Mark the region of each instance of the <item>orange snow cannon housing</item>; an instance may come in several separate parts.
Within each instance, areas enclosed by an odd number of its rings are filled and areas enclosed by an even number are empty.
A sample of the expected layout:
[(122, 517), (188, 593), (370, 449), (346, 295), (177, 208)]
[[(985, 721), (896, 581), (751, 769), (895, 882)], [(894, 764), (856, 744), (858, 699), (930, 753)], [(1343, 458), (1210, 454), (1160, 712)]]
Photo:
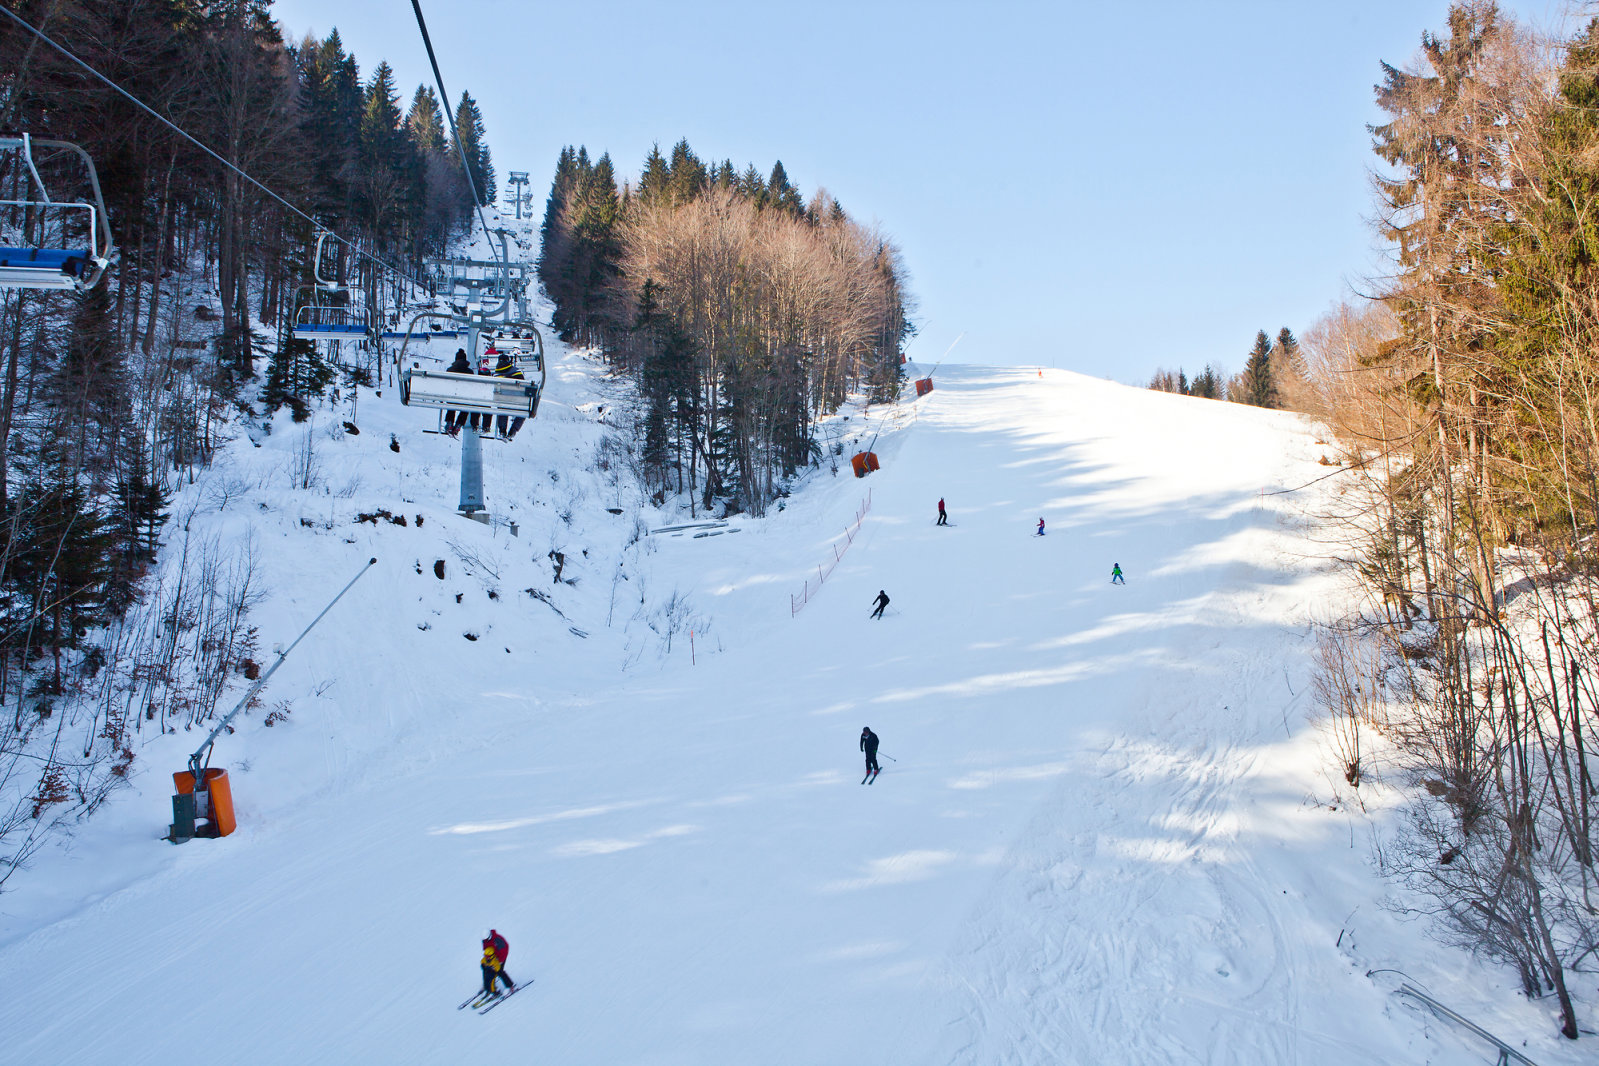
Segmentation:
[(870, 472), (881, 469), (878, 459), (874, 452), (867, 451), (858, 453), (852, 457), (851, 464), (856, 478), (864, 477)]
[[(205, 770), (197, 797), (198, 815), (209, 820), (197, 831), (198, 836), (221, 837), (229, 835), (237, 828), (231, 795), (231, 788), (226, 770), (219, 768), (210, 768)], [(179, 795), (185, 795), (196, 792), (194, 775), (187, 770), (174, 773), (174, 781)]]
[(933, 381), (931, 377), (915, 380), (915, 389), (918, 399), (934, 390)]

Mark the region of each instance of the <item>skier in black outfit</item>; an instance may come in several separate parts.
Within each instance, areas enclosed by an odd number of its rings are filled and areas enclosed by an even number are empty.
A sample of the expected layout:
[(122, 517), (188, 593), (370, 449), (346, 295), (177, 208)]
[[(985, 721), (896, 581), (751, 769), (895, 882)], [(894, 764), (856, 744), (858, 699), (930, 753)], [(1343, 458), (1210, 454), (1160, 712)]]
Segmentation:
[(876, 608), (870, 617), (876, 619), (881, 619), (884, 610), (890, 601), (885, 591), (880, 590), (878, 597), (873, 601)]
[(880, 768), (877, 758), (877, 753), (879, 742), (878, 736), (867, 727), (863, 727), (860, 742), (860, 748), (865, 754), (865, 769), (868, 777), (880, 772)]

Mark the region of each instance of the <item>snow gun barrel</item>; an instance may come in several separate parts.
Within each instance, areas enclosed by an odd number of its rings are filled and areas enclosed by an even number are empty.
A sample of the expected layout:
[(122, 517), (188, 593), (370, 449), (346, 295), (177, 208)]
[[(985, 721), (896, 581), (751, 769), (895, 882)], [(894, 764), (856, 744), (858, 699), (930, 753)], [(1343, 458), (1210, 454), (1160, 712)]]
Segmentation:
[(294, 649), (349, 590), (378, 560), (373, 557), (325, 607), (288, 648), (279, 652), (275, 661), (261, 675), (229, 713), (224, 716), (190, 757), (189, 768), (197, 782), (203, 779), (204, 763), (215, 740), (231, 721), (265, 685), (272, 675)]

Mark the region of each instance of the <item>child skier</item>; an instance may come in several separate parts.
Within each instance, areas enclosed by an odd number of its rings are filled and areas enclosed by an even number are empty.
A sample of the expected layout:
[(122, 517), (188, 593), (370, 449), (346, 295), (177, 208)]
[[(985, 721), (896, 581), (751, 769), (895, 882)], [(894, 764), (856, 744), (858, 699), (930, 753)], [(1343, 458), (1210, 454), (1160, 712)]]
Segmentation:
[(1124, 576), (1118, 562), (1113, 567), (1111, 578), (1111, 584), (1125, 584)]
[(1039, 518), (1035, 536), (1045, 536), (1045, 521), (1043, 517)]
[(498, 994), (495, 989), (496, 978), (503, 982), (509, 991), (515, 991), (515, 985), (504, 968), (508, 952), (508, 943), (504, 937), (491, 928), (489, 936), (482, 941), (484, 951), (481, 962), (484, 995), (493, 996)]
[(947, 525), (947, 516), (945, 504), (945, 500), (941, 497), (938, 502), (937, 506), (938, 514), (937, 525)]

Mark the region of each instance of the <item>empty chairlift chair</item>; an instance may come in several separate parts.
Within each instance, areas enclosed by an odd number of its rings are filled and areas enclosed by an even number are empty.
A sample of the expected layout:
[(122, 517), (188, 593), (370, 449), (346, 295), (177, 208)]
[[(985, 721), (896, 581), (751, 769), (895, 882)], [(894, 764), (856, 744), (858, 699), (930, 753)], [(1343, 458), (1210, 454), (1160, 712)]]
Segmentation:
[(296, 314), (292, 335), (297, 339), (316, 341), (359, 341), (367, 338), (369, 332), (365, 314), (347, 306), (332, 306), (316, 302), (303, 304)]
[[(82, 148), (69, 142), (34, 138), (27, 134), (0, 137), (0, 156), (15, 175), (17, 187), (38, 194), (27, 199), (0, 199), (0, 287), (48, 290), (89, 289), (99, 282), (113, 250), (108, 220), (93, 160)], [(40, 173), (40, 164), (51, 170), (61, 152), (74, 154), (82, 163), (90, 200), (54, 201)], [(35, 154), (42, 149), (52, 153), (46, 157)]]
[[(349, 302), (350, 289), (336, 279), (337, 269), (337, 242), (330, 231), (319, 230), (313, 268), (315, 284), (302, 289), (303, 296), (291, 329), (292, 337), (302, 340), (342, 342), (365, 340), (372, 330), (366, 313), (351, 306)], [(335, 241), (330, 249), (330, 239)]]

